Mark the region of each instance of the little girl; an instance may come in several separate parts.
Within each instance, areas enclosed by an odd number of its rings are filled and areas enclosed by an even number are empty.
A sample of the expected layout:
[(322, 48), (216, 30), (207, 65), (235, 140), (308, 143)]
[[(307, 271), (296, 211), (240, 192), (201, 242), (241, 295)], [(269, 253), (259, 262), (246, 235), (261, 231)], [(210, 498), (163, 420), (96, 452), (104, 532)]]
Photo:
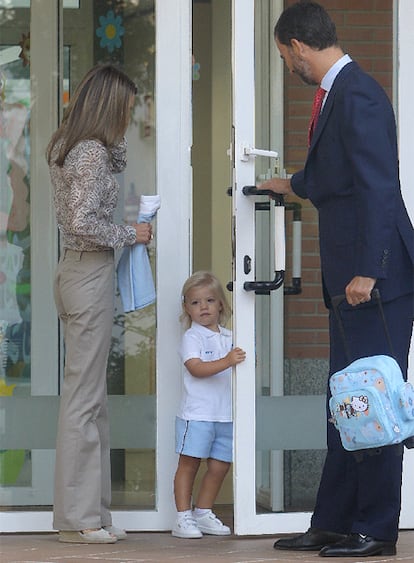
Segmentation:
[[(216, 277), (207, 271), (195, 272), (185, 283), (182, 292), (182, 314), (180, 319), (186, 329), (181, 346), (181, 354), (184, 365), (183, 395), (176, 422), (176, 452), (180, 455), (174, 482), (175, 501), (177, 510), (177, 519), (171, 535), (182, 538), (200, 538), (203, 534), (230, 535), (230, 528), (224, 525), (211, 510), (232, 461), (232, 441), (233, 437), (231, 391), (232, 366), (245, 360), (245, 352), (239, 348), (232, 348), (232, 333), (222, 326), (228, 319), (231, 312), (220, 283)], [(193, 484), (202, 458), (207, 458), (207, 470), (202, 480), (195, 508), (191, 510)]]

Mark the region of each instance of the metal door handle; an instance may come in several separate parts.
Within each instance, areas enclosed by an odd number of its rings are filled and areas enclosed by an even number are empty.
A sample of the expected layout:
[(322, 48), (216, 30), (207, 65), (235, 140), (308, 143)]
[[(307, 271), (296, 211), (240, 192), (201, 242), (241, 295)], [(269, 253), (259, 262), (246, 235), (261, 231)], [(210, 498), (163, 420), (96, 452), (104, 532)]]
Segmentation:
[(256, 195), (254, 196), (263, 195), (267, 195), (275, 201), (275, 205), (284, 206), (284, 200), (283, 195), (274, 192), (274, 191), (270, 190), (257, 188), (256, 186), (244, 186), (242, 189), (242, 193), (247, 196)]
[(244, 288), (247, 291), (253, 291), (257, 294), (267, 294), (279, 288), (284, 283), (285, 263), (285, 226), (284, 201), (283, 196), (270, 190), (263, 190), (259, 189), (255, 186), (244, 186), (242, 190), (243, 194), (247, 196), (258, 195), (267, 195), (271, 197), (275, 204), (275, 211), (277, 215), (275, 219), (275, 279), (267, 281), (260, 281), (244, 282)]
[(247, 161), (250, 156), (254, 157), (258, 156), (270, 158), (278, 158), (278, 152), (270, 150), (258, 149), (247, 145), (243, 145), (242, 148), (241, 160)]

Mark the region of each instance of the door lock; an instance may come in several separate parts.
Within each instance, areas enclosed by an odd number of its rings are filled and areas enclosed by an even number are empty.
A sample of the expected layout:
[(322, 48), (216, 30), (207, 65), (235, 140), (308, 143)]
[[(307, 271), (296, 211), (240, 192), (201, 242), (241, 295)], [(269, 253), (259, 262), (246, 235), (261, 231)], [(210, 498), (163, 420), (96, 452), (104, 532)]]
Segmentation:
[(246, 275), (250, 273), (251, 271), (251, 257), (247, 255), (245, 255), (244, 258), (244, 272)]

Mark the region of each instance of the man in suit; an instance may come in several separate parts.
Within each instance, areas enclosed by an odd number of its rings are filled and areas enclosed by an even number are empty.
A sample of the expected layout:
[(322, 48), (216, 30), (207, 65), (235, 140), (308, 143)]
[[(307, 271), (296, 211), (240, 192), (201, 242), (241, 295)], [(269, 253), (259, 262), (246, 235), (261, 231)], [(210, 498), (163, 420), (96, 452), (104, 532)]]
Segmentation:
[[(395, 120), (391, 104), (379, 84), (362, 70), (338, 45), (335, 26), (326, 11), (318, 3), (305, 1), (290, 5), (281, 15), (275, 27), (275, 41), (289, 71), (296, 74), (307, 84), (318, 85), (324, 89), (322, 110), (316, 123), (312, 125), (313, 133), (305, 166), (290, 179), (270, 179), (259, 187), (284, 194), (295, 194), (303, 198), (309, 198), (318, 211), (321, 265), (324, 298), (329, 311), (330, 339), (330, 375), (349, 363), (331, 306), (331, 297), (344, 294), (346, 298), (341, 313), (352, 358), (381, 354), (391, 354), (377, 306), (370, 298), (373, 287), (379, 289), (396, 359), (406, 377), (414, 307), (414, 233), (400, 191)], [(357, 557), (395, 554), (400, 510), (403, 446), (397, 445), (354, 453), (343, 450), (338, 431), (329, 420), (330, 414), (327, 406), (327, 437), (328, 449), (310, 528), (306, 533), (276, 541), (275, 549), (320, 551), (319, 555), (327, 557)]]

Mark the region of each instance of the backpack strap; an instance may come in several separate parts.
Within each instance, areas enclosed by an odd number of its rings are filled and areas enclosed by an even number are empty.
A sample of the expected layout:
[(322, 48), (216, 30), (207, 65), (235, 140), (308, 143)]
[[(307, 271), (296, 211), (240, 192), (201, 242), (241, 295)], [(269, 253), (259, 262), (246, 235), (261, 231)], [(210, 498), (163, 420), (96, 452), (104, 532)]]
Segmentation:
[[(345, 352), (348, 362), (352, 361), (349, 348), (342, 320), (339, 309), (339, 306), (346, 298), (344, 294), (342, 294), (331, 298), (332, 307), (337, 321), (339, 330), (343, 341)], [(372, 298), (374, 298), (377, 302), (384, 329), (384, 330), (389, 347), (391, 355), (395, 358), (395, 354), (390, 335), (388, 327), (386, 321), (379, 289), (378, 288), (374, 288), (371, 293)]]

